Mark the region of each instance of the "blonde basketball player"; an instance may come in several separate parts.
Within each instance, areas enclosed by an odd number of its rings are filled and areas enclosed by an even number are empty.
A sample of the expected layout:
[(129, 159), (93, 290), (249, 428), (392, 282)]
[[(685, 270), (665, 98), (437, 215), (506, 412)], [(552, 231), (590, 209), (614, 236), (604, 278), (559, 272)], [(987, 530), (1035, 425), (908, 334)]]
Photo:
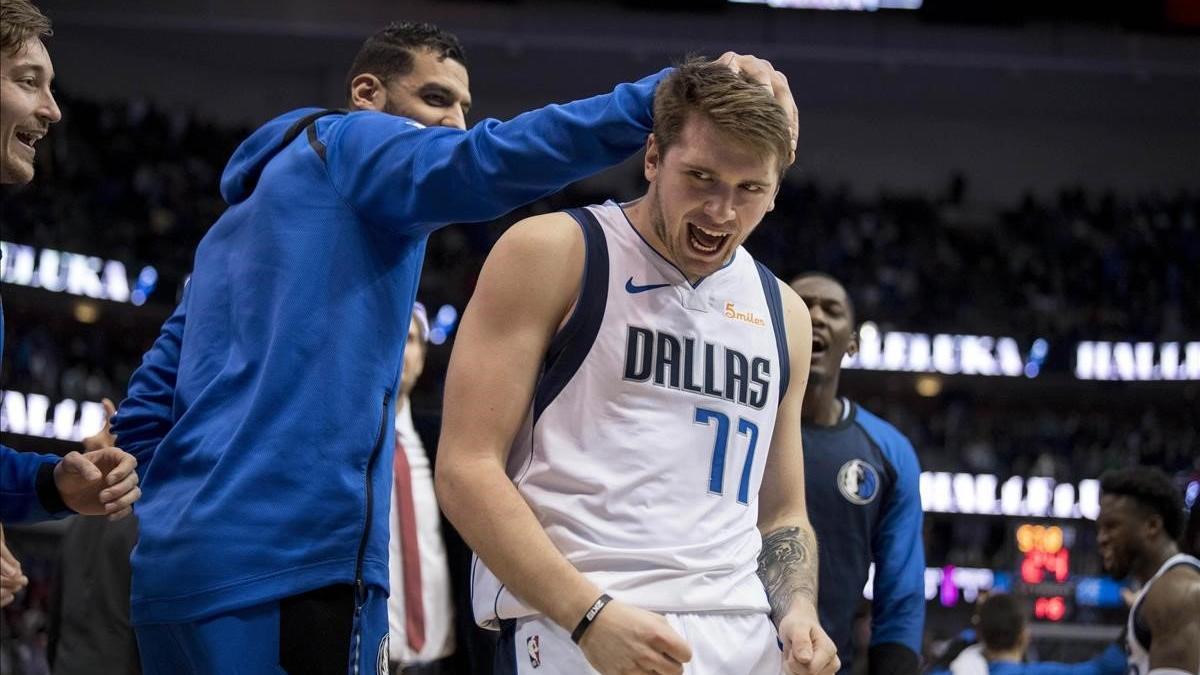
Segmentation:
[(436, 484), (443, 509), (479, 556), (474, 569), (473, 601), (478, 622), (501, 629), (497, 672), (576, 675), (580, 673), (833, 674), (840, 663), (816, 616), (817, 549), (805, 508), (800, 418), (811, 348), (811, 322), (802, 300), (752, 259), (740, 245), (770, 209), (792, 152), (787, 115), (768, 90), (716, 64), (687, 63), (666, 78), (656, 92), (653, 133), (648, 141), (643, 170), (651, 186), (644, 198), (531, 218), (510, 229), (491, 252), (463, 321), (450, 365)]

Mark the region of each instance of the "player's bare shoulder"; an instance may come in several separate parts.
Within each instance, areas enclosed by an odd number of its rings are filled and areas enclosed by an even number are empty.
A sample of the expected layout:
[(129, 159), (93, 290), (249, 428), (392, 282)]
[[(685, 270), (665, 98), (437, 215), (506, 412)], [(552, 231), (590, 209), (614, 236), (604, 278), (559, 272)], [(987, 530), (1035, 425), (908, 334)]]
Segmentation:
[(585, 246), (581, 228), (573, 217), (562, 211), (525, 218), (506, 230), (490, 252), (481, 274), (477, 292), (482, 291), (487, 295), (497, 292), (506, 296), (522, 298), (522, 310), (547, 317), (564, 316), (579, 292), (585, 261)]
[(567, 213), (562, 210), (528, 217), (517, 222), (504, 232), (500, 241), (515, 241), (546, 246), (562, 245), (571, 242), (583, 243), (578, 223)]
[(543, 259), (547, 262), (564, 262), (561, 256), (570, 256), (573, 252), (578, 254), (579, 262), (582, 263), (584, 246), (582, 233), (576, 221), (565, 212), (553, 212), (534, 216), (520, 220), (504, 232), (489, 255), (489, 259), (498, 255), (511, 255), (527, 260), (532, 264), (537, 264)]
[(790, 286), (776, 277), (776, 282), (779, 287), (785, 316), (789, 329), (793, 322), (800, 322), (806, 324), (811, 324), (811, 319), (807, 305), (795, 290)]
[(1144, 648), (1149, 652), (1147, 666), (1152, 673), (1157, 669), (1177, 669), (1181, 672), (1193, 672), (1196, 663), (1200, 662), (1200, 571), (1193, 564), (1177, 564), (1163, 574), (1151, 585), (1137, 610), (1154, 640)]
[(812, 326), (810, 313), (807, 305), (795, 290), (781, 280), (776, 280), (779, 287), (784, 316), (789, 349), (789, 354), (793, 364), (807, 364), (811, 358), (812, 340)]
[(1188, 616), (1200, 616), (1200, 568), (1187, 564), (1178, 564), (1165, 572), (1151, 587), (1143, 604), (1144, 611), (1162, 616), (1164, 620), (1173, 621), (1181, 614)]
[(1140, 606), (1140, 613), (1155, 635), (1188, 631), (1183, 627), (1188, 624), (1193, 634), (1188, 636), (1189, 641), (1200, 638), (1200, 570), (1191, 565), (1182, 564), (1175, 566), (1164, 573), (1149, 589)]

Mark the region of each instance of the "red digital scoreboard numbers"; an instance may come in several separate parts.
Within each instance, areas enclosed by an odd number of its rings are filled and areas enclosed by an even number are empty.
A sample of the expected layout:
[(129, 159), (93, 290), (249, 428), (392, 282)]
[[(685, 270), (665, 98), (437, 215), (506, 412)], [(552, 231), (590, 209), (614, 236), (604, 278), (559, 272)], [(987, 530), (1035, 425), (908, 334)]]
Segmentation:
[(1034, 618), (1056, 622), (1064, 619), (1067, 609), (1066, 599), (1062, 593), (1042, 593), (1037, 591), (1048, 588), (1061, 588), (1070, 578), (1070, 553), (1062, 528), (1053, 525), (1047, 526), (1026, 523), (1019, 526), (1016, 531), (1016, 544), (1020, 553), (1019, 568), (1020, 579), (1034, 594)]

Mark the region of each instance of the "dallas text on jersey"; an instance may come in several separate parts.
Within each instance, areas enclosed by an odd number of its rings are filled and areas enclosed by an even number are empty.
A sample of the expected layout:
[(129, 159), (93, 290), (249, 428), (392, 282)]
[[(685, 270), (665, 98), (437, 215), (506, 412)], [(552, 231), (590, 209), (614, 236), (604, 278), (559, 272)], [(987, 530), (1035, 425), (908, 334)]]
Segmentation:
[[(627, 336), (624, 379), (639, 382), (651, 382), (657, 386), (688, 391), (761, 409), (766, 405), (770, 388), (771, 360), (763, 357), (749, 357), (729, 347), (702, 341), (703, 361), (697, 359), (697, 339), (689, 337), (680, 338), (668, 333), (629, 325)], [(723, 351), (724, 379), (718, 383), (718, 350)], [(701, 366), (703, 370), (702, 375), (697, 372)]]

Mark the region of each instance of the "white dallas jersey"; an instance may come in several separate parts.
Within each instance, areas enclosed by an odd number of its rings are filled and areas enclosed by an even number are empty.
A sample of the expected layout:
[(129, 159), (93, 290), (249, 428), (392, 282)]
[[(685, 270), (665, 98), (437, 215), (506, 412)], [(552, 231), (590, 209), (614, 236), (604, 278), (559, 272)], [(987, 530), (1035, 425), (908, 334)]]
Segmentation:
[[(758, 495), (779, 404), (789, 373), (778, 280), (740, 247), (729, 264), (694, 286), (640, 236), (617, 203), (569, 211), (583, 229), (586, 247), (584, 278), (576, 308), (550, 344), (529, 413), (508, 457), (507, 472), (554, 544), (574, 567), (615, 598), (649, 610), (673, 612), (768, 612), (767, 596), (757, 574), (761, 538), (757, 529)], [(533, 615), (477, 558), (473, 565), (473, 598), (476, 620), (493, 628), (497, 620)]]
[(1179, 553), (1167, 559), (1138, 593), (1128, 615), (1125, 637), (1128, 664), (1127, 671), (1130, 675), (1145, 675), (1150, 672), (1150, 648), (1152, 637), (1148, 627), (1140, 621), (1140, 607), (1153, 583), (1169, 570), (1180, 565), (1191, 566), (1200, 572), (1200, 559), (1183, 553)]

